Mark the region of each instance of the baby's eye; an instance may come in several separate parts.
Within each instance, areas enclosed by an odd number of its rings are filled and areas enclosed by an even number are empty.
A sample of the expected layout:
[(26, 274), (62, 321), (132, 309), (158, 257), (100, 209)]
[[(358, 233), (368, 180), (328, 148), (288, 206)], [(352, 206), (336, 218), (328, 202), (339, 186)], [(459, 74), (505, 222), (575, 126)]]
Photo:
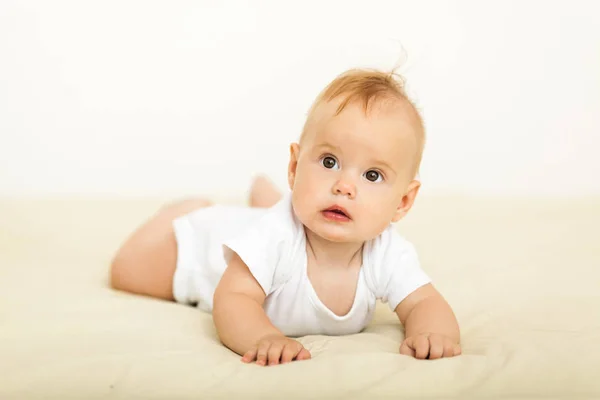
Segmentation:
[(366, 179), (372, 182), (378, 182), (382, 181), (382, 176), (378, 171), (374, 170), (370, 170), (365, 173), (365, 175)]
[(322, 158), (321, 162), (324, 167), (330, 169), (337, 168), (335, 169), (339, 168), (337, 164), (338, 164), (336, 159), (334, 157), (328, 156), (324, 156), (326, 157)]

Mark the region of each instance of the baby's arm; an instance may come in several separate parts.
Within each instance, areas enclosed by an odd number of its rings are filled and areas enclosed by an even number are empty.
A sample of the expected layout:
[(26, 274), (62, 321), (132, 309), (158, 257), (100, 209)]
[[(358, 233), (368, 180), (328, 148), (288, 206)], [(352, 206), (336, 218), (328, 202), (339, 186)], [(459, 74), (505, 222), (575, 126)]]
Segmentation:
[(398, 317), (405, 328), (405, 339), (400, 348), (402, 354), (411, 355), (417, 358), (427, 358), (432, 359), (455, 356), (461, 354), (460, 341), (460, 332), (457, 320), (451, 308), (441, 295), (430, 283), (419, 288), (404, 299), (395, 310)]
[(310, 353), (298, 342), (283, 335), (270, 321), (262, 307), (266, 297), (265, 293), (248, 268), (238, 255), (234, 253), (215, 291), (213, 309), (213, 319), (222, 343), (235, 352), (244, 356), (243, 361), (250, 362), (256, 359), (258, 365), (276, 364), (294, 359), (300, 360), (310, 358)]

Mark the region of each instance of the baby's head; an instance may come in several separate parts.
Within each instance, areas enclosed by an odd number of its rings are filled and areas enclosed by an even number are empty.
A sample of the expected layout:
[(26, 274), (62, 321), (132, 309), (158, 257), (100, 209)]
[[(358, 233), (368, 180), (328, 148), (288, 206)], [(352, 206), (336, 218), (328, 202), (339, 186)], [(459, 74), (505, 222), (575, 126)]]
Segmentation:
[(417, 194), (420, 184), (415, 178), (419, 168), (424, 144), (424, 127), (419, 113), (405, 94), (402, 85), (393, 74), (370, 70), (350, 70), (337, 77), (321, 92), (311, 107), (299, 143), (291, 144), (288, 177), (295, 214), (306, 228), (325, 239), (337, 242), (361, 242), (372, 239), (384, 231), (390, 223), (400, 220), (410, 209)]

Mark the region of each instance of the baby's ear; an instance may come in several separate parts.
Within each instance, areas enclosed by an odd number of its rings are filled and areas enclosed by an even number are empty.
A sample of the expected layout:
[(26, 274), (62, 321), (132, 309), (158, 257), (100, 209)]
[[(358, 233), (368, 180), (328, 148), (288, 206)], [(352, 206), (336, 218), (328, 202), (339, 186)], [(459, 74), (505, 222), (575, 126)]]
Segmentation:
[(413, 205), (421, 185), (419, 180), (412, 180), (409, 184), (406, 192), (402, 199), (392, 220), (392, 222), (396, 222), (403, 218), (409, 211)]
[(295, 182), (296, 170), (298, 162), (299, 152), (300, 148), (298, 143), (292, 143), (290, 146), (290, 158), (288, 168), (288, 181), (290, 189), (293, 190), (294, 182)]

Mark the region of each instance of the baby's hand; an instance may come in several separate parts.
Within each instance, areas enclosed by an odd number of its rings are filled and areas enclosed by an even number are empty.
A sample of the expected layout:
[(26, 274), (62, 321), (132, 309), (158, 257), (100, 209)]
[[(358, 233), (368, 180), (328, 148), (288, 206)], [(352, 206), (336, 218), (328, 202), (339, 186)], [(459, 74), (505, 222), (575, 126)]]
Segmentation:
[(443, 335), (432, 333), (423, 333), (418, 335), (406, 338), (403, 342), (400, 348), (400, 354), (407, 355), (420, 359), (436, 359), (446, 357), (453, 357), (461, 354), (461, 347), (453, 340)]
[(312, 358), (310, 352), (304, 348), (302, 344), (297, 341), (282, 335), (267, 335), (259, 340), (258, 343), (245, 353), (242, 358), (243, 362), (248, 363), (256, 360), (257, 365), (272, 365), (290, 362), (293, 360), (304, 360)]

